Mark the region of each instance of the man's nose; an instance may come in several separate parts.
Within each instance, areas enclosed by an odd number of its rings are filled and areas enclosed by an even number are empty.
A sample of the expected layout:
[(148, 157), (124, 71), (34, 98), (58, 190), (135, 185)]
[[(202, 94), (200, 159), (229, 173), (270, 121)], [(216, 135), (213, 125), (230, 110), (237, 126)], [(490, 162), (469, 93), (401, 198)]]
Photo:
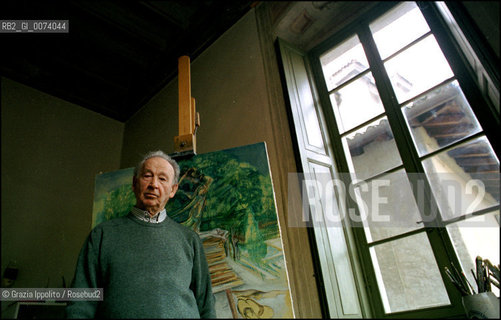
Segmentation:
[(158, 186), (158, 178), (156, 177), (152, 177), (150, 181), (149, 186), (154, 187), (152, 188), (157, 188)]

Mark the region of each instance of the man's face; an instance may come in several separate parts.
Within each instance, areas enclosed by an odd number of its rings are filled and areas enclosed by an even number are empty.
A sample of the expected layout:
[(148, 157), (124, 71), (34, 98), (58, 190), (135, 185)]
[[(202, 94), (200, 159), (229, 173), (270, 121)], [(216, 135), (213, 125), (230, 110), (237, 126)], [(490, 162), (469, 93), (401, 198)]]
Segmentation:
[(158, 157), (154, 157), (145, 161), (143, 166), (138, 176), (133, 178), (133, 189), (136, 199), (136, 206), (143, 210), (147, 210), (152, 215), (164, 209), (165, 206), (169, 199), (174, 196), (178, 188), (178, 184), (173, 184), (174, 176), (174, 170), (170, 164), (165, 159)]

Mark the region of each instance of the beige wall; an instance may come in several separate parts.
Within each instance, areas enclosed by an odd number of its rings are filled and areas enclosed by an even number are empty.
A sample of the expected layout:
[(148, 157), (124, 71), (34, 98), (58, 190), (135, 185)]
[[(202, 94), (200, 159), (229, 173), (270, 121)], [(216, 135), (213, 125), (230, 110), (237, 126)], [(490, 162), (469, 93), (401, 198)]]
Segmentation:
[[(242, 19), (197, 58), (191, 62), (191, 73), (192, 95), (196, 100), (196, 106), (201, 118), (201, 125), (197, 133), (197, 152), (203, 153), (267, 140), (271, 131), (263, 68), (255, 24), (255, 18), (253, 12)], [(176, 77), (152, 99), (130, 120), (126, 123), (122, 156), (122, 166), (134, 166), (141, 154), (155, 148), (159, 148), (169, 153), (174, 151), (174, 138), (178, 133), (178, 83)]]
[[(273, 181), (279, 215), (279, 219), (290, 280), (290, 285), (294, 302), (295, 315), (299, 317), (321, 317), (307, 234), (305, 229), (287, 228), (287, 173), (296, 171), (286, 110), (283, 100), (271, 38), (265, 38), (272, 33), (266, 30), (269, 25), (256, 18), (256, 11), (253, 9), (197, 58), (191, 62), (191, 75), (192, 95), (196, 100), (196, 106), (201, 118), (201, 125), (197, 134), (197, 150), (199, 154), (265, 141), (269, 154)], [(178, 85), (177, 78), (167, 85), (136, 114), (125, 126), (122, 160), (122, 168), (134, 166), (142, 154), (154, 149), (161, 149), (168, 153), (174, 152), (173, 139), (178, 133)]]
[(16, 261), (20, 272), (15, 287), (61, 287), (63, 275), (68, 285), (73, 276), (77, 255), (90, 230), (95, 176), (98, 172), (116, 170), (119, 166), (124, 124), (5, 78), (1, 78), (1, 260), (2, 273), (10, 261)]

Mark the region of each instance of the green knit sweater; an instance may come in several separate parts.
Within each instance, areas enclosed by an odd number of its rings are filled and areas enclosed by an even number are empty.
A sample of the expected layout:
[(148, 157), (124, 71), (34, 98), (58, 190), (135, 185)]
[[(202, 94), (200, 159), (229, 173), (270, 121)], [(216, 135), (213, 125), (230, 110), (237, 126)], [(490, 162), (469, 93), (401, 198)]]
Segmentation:
[(75, 288), (103, 288), (103, 301), (70, 301), (66, 309), (67, 318), (92, 318), (96, 317), (117, 318), (215, 318), (215, 299), (212, 291), (209, 271), (201, 242), (197, 234), (190, 229), (175, 222), (168, 217), (161, 223), (153, 224), (142, 221), (130, 213), (127, 216), (110, 220), (99, 225), (93, 229), (85, 242), (78, 259), (75, 275), (71, 286)]

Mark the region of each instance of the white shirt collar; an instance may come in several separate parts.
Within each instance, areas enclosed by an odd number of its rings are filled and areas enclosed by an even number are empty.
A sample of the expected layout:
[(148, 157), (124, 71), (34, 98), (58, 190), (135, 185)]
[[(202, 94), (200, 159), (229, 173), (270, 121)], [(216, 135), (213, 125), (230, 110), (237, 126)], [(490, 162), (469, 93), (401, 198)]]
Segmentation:
[(143, 221), (150, 223), (160, 223), (164, 221), (166, 217), (166, 210), (164, 209), (153, 216), (150, 216), (150, 213), (147, 211), (145, 211), (136, 207), (132, 207), (131, 212), (132, 212), (134, 216)]

